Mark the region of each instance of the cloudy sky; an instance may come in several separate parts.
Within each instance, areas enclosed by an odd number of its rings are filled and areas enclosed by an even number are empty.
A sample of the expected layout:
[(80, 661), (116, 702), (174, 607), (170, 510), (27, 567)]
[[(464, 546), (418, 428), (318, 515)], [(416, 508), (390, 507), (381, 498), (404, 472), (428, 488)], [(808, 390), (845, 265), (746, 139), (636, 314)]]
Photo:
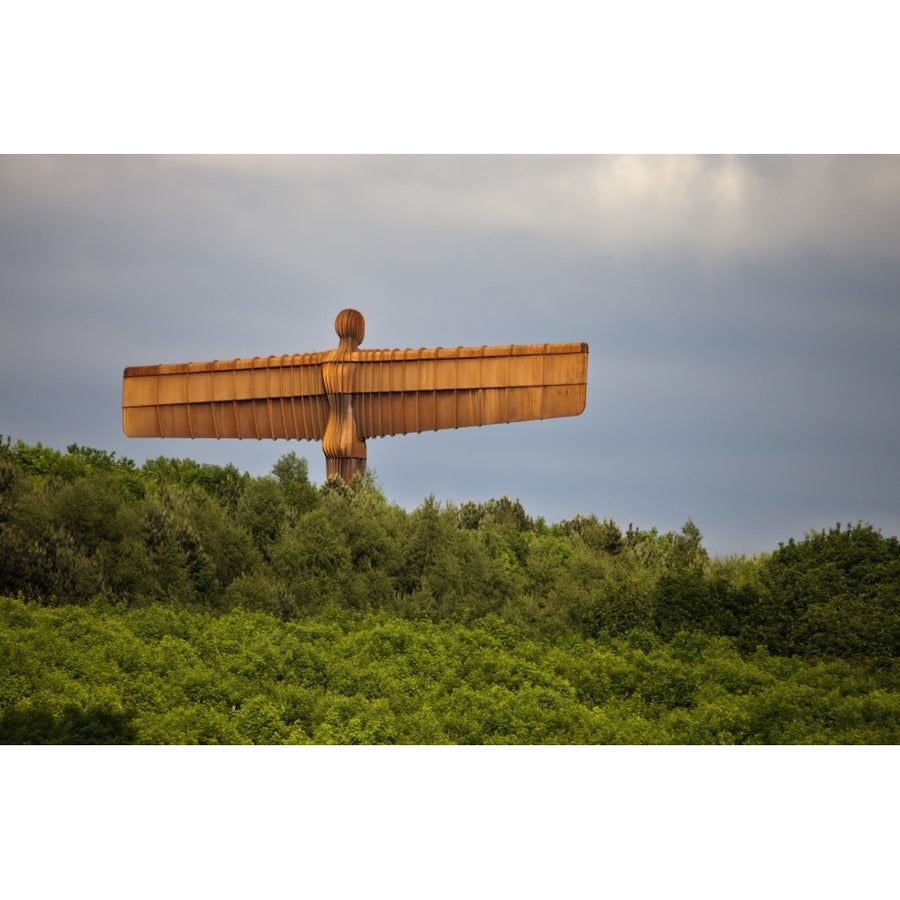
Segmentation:
[(863, 519), (891, 534), (900, 534), (900, 157), (489, 156), (5, 156), (0, 168), (0, 434), (63, 449), (74, 441), (141, 461), (162, 454), (237, 466), (261, 476), (289, 449), (308, 458), (313, 480), (324, 479), (322, 448), (316, 443), (134, 440), (121, 433), (121, 375), (125, 366), (325, 350), (337, 345), (332, 323), (339, 309), (355, 306), (367, 319), (366, 348), (586, 341), (590, 346), (587, 407), (582, 417), (370, 440), (368, 460), (388, 498), (411, 510), (432, 493), (439, 501), (519, 497), (530, 514), (552, 521), (588, 513), (641, 527), (678, 530), (690, 516), (713, 553), (759, 553), (809, 529)]

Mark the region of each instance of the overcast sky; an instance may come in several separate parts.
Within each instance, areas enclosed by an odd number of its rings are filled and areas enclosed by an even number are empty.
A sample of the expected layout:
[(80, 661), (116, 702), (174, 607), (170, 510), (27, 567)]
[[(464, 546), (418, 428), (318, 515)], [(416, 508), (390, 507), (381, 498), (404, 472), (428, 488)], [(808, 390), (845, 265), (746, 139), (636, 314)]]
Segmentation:
[(262, 476), (290, 449), (309, 460), (311, 477), (321, 483), (325, 468), (320, 444), (299, 442), (128, 440), (121, 428), (121, 376), (125, 366), (326, 350), (336, 346), (333, 318), (345, 306), (360, 309), (368, 322), (364, 348), (586, 341), (590, 347), (587, 406), (581, 417), (371, 440), (367, 459), (388, 499), (412, 510), (428, 496), (460, 502), (508, 495), (551, 523), (581, 513), (666, 531), (693, 519), (713, 554), (758, 554), (810, 529), (864, 520), (891, 534), (900, 534), (900, 157), (489, 156), (77, 157), (0, 156), (0, 434), (62, 449), (75, 442), (141, 461), (163, 454), (237, 466)]

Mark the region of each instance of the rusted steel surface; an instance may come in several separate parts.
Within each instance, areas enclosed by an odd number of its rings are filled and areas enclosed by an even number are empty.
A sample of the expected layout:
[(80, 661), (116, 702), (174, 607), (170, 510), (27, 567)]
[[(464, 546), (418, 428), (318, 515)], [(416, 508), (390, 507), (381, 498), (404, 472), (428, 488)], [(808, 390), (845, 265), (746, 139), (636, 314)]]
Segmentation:
[(123, 377), (123, 428), (132, 437), (297, 439), (322, 440), (329, 476), (338, 475), (348, 481), (365, 467), (367, 438), (443, 429), (579, 415), (586, 405), (588, 345), (574, 343), (393, 350), (359, 350), (364, 334), (364, 318), (356, 310), (343, 310), (334, 322), (340, 345), (332, 351), (211, 362), (128, 367)]

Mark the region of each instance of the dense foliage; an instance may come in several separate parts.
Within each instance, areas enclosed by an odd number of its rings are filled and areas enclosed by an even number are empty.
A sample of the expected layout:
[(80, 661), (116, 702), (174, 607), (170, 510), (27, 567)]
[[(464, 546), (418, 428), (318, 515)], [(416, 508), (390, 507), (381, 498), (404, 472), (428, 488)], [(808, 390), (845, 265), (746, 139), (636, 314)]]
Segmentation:
[(868, 525), (834, 526), (756, 558), (710, 558), (694, 523), (666, 535), (584, 515), (549, 526), (506, 497), (485, 503), (439, 504), (432, 496), (410, 513), (388, 502), (372, 477), (314, 486), (304, 460), (288, 452), (263, 479), (226, 467), (160, 457), (139, 466), (102, 451), (71, 445), (66, 452), (7, 440), (0, 449), (0, 741), (15, 743), (369, 742), (894, 743), (900, 731), (900, 545)]

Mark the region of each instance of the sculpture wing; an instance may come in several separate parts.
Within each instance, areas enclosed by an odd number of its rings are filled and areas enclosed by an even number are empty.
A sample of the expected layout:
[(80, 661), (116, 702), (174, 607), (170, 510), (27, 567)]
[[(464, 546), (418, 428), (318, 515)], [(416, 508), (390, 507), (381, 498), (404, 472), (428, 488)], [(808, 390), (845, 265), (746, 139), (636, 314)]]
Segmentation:
[(328, 402), (323, 381), (321, 364), (329, 354), (312, 353), (286, 356), (196, 363), (131, 367), (125, 369), (123, 380), (123, 429), (131, 437), (287, 438), (322, 440), (328, 416)]
[(330, 412), (323, 369), (328, 364), (341, 393), (352, 393), (354, 414), (360, 439), (433, 430), (578, 415), (585, 409), (588, 347), (582, 343), (444, 349), (354, 351), (346, 353), (327, 352), (225, 361), (128, 367), (123, 376), (123, 429), (131, 437), (323, 439)]
[(352, 354), (354, 411), (361, 438), (577, 415), (585, 409), (586, 399), (588, 346), (582, 343), (465, 348), (376, 351), (357, 350)]

